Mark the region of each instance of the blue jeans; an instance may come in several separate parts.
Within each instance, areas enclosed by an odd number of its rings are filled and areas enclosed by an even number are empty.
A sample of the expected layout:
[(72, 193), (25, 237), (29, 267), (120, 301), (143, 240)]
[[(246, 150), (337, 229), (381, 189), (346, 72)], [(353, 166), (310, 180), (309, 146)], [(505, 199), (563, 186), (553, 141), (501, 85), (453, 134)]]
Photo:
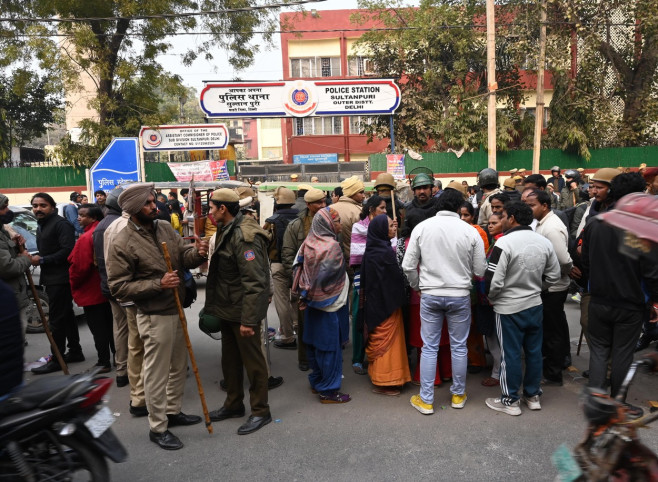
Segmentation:
[[(542, 372), (542, 344), (543, 334), (542, 327), (543, 311), (542, 304), (519, 312), (507, 315), (496, 313), (496, 326), (502, 354), (500, 372), (501, 402), (506, 405), (510, 405), (520, 399), (519, 391), (523, 380), (523, 395), (530, 397), (543, 394), (540, 387)], [(523, 375), (521, 353), (522, 349), (525, 354), (525, 375)]]
[(421, 398), (425, 403), (432, 404), (434, 397), (434, 383), (436, 371), (437, 356), (444, 318), (447, 319), (447, 323), (450, 341), (453, 381), (449, 391), (453, 394), (463, 395), (465, 391), (465, 382), (467, 367), (467, 348), (466, 341), (468, 337), (471, 321), (471, 305), (469, 296), (459, 297), (445, 297), (422, 294), (420, 306), (421, 326), (421, 335), (424, 345), (422, 349), (420, 364)]

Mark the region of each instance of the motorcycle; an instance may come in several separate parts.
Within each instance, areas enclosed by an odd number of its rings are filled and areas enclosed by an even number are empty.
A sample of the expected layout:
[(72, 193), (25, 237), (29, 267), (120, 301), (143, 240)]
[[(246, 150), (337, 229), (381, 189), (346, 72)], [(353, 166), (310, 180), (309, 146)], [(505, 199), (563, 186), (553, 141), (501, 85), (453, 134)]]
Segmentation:
[(68, 481), (73, 480), (110, 481), (106, 457), (117, 463), (127, 460), (127, 452), (110, 427), (115, 419), (109, 407), (105, 404), (104, 397), (112, 384), (112, 379), (97, 376), (98, 369), (83, 375), (46, 377), (39, 379), (21, 388), (0, 404), (0, 481)]
[(651, 423), (658, 419), (658, 411), (633, 420), (629, 420), (625, 402), (629, 387), (639, 368), (645, 367), (658, 372), (658, 354), (652, 353), (636, 361), (632, 364), (616, 397), (612, 398), (605, 391), (589, 387), (584, 390), (582, 398), (583, 409), (588, 423), (585, 438), (574, 449), (571, 455), (563, 445), (554, 455), (553, 460), (558, 469), (558, 479), (565, 481), (658, 481), (658, 456), (640, 442), (637, 432), (638, 428), (646, 427)]

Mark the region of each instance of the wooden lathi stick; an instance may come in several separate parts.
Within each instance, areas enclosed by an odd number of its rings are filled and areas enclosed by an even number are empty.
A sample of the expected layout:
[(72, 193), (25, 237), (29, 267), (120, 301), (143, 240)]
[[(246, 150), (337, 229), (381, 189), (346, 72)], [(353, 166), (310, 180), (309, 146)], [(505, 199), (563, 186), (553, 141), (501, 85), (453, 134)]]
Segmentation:
[[(211, 423), (200, 376), (198, 370), (187, 328), (187, 323), (186, 318), (179, 294), (178, 288), (172, 288), (174, 295), (182, 328), (184, 335), (193, 370), (196, 380), (201, 401), (206, 426), (209, 433), (213, 434), (213, 428)], [(173, 272), (173, 270), (170, 255), (165, 241), (161, 243), (163, 249), (164, 257), (168, 268), (168, 272)]]
[[(47, 320), (37, 291), (29, 267), (25, 273), (32, 292), (33, 298), (36, 305), (46, 334), (48, 338), (55, 356), (64, 374), (69, 375), (68, 367), (64, 359), (55, 342)], [(22, 244), (19, 249), (21, 253), (26, 249)]]
[(392, 189), (391, 192), (391, 200), (392, 208), (393, 220), (396, 220), (395, 198), (395, 189)]

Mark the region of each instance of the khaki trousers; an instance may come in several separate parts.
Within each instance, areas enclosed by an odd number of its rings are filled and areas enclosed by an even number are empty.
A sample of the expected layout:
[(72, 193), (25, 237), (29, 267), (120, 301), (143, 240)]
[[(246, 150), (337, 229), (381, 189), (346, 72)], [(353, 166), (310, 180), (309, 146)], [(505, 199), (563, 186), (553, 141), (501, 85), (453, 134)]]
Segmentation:
[(223, 406), (229, 410), (238, 410), (244, 407), (243, 373), (246, 370), (250, 385), (249, 391), (250, 395), (251, 415), (256, 416), (265, 416), (270, 413), (268, 402), (268, 376), (267, 363), (261, 347), (261, 326), (254, 326), (254, 335), (247, 337), (240, 336), (240, 323), (224, 321), (221, 323), (222, 343), (222, 351), (221, 364), (227, 390), (227, 396)]
[(117, 376), (125, 376), (127, 372), (128, 346), (128, 327), (125, 309), (115, 300), (110, 300), (110, 304), (113, 317), (113, 327), (114, 343), (116, 352), (115, 354), (116, 372)]
[(155, 433), (161, 433), (167, 430), (168, 424), (167, 414), (176, 414), (181, 411), (187, 364), (187, 351), (178, 315), (149, 315), (138, 312), (136, 318), (138, 331), (144, 344), (144, 358), (143, 375), (145, 396), (150, 428)]
[(121, 307), (125, 310), (128, 330), (128, 345), (127, 372), (131, 389), (131, 405), (135, 407), (140, 407), (145, 406), (144, 384), (143, 377), (144, 345), (138, 331), (136, 318), (137, 314), (137, 308), (133, 305)]
[(279, 320), (281, 333), (280, 341), (286, 343), (294, 342), (295, 338), (293, 328), (295, 314), (297, 310), (296, 305), (291, 302), (291, 295), (290, 284), (286, 274), (282, 263), (272, 263), (271, 266), (272, 279), (274, 288), (273, 299)]

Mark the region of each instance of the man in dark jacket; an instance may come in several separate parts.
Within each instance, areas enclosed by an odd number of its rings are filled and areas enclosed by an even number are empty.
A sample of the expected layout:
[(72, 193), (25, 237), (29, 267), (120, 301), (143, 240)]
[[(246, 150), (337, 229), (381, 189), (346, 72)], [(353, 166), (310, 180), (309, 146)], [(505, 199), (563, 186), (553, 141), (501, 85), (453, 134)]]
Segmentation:
[[(590, 345), (590, 387), (604, 388), (607, 376), (608, 360), (611, 360), (610, 384), (612, 397), (616, 396), (633, 359), (634, 350), (644, 321), (648, 320), (653, 306), (658, 304), (658, 266), (641, 258), (633, 259), (619, 252), (620, 243), (623, 239), (623, 233), (604, 222), (598, 216), (589, 220), (583, 232), (582, 254), (583, 274), (588, 278), (591, 297), (589, 308), (588, 341)], [(610, 187), (613, 203), (629, 193), (644, 191), (645, 184), (639, 173), (627, 173), (618, 175), (611, 180)], [(642, 409), (628, 405), (628, 414), (634, 417), (642, 416)], [(608, 209), (614, 209), (614, 203)]]
[(431, 195), (433, 183), (432, 179), (426, 173), (420, 173), (414, 177), (411, 185), (414, 195), (414, 199), (405, 206), (405, 211), (406, 217), (414, 218), (418, 223), (418, 219), (424, 220), (434, 216), (437, 212), (436, 203), (437, 199)]
[(284, 187), (280, 187), (275, 194), (275, 213), (265, 221), (264, 229), (270, 233), (271, 237), (269, 254), (274, 290), (273, 299), (279, 320), (280, 326), (280, 337), (273, 342), (276, 348), (296, 350), (297, 344), (294, 334), (294, 317), (296, 318), (297, 306), (291, 302), (291, 283), (286, 275), (281, 259), (281, 252), (285, 231), (289, 223), (297, 218), (298, 210), (293, 207), (295, 196), (292, 191)]
[(233, 190), (223, 188), (215, 191), (211, 197), (210, 212), (217, 222), (218, 229), (214, 252), (211, 257), (206, 288), (207, 295), (203, 314), (219, 320), (222, 334), (222, 369), (226, 385), (227, 397), (222, 407), (210, 413), (211, 420), (216, 421), (243, 417), (245, 413), (244, 402), (243, 373), (246, 369), (250, 384), (251, 416), (238, 430), (238, 435), (250, 434), (272, 421), (268, 401), (268, 376), (267, 363), (260, 345), (261, 320), (266, 316), (269, 296), (269, 270), (267, 254), (268, 235), (253, 218), (242, 215), (239, 211), (239, 197)]
[[(69, 266), (67, 259), (75, 244), (75, 231), (72, 224), (57, 214), (57, 208), (54, 200), (48, 193), (37, 193), (32, 198), (31, 203), (34, 214), (38, 221), (37, 242), (39, 254), (32, 257), (32, 265), (41, 267), (40, 283), (45, 286), (49, 302), (49, 324), (54, 340), (66, 363), (84, 361), (78, 330), (72, 306), (73, 299), (69, 282)], [(62, 370), (58, 362), (53, 356), (50, 361), (41, 367), (33, 368), (32, 372), (36, 374), (44, 374)], [(64, 356), (67, 340), (69, 351)]]

